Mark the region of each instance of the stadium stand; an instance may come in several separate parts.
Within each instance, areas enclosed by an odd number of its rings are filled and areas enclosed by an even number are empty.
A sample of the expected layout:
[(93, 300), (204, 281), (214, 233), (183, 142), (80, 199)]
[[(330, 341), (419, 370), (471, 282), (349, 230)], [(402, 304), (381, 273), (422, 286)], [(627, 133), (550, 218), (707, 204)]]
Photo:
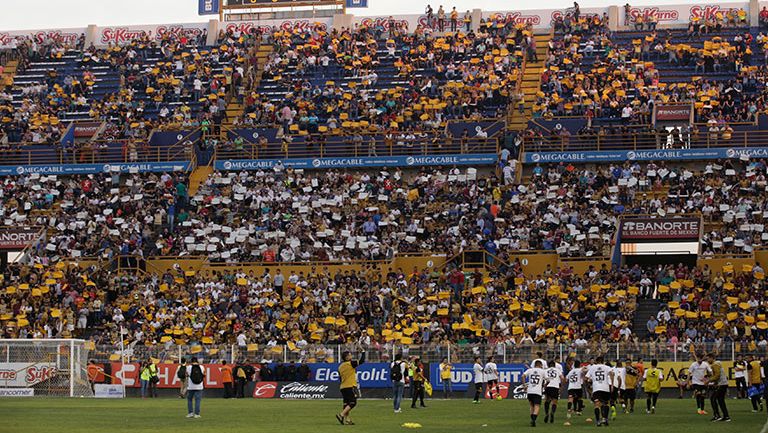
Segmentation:
[[(132, 31), (120, 41), (100, 42), (97, 28), (71, 38), (17, 36), (0, 59), (5, 65), (0, 144), (4, 161), (0, 209), (6, 227), (41, 227), (41, 236), (18, 250), (19, 258), (5, 257), (0, 294), (0, 338), (85, 338), (113, 349), (122, 342), (141, 355), (190, 346), (256, 353), (270, 361), (276, 355), (333, 359), (336, 345), (359, 344), (386, 354), (403, 345), (436, 356), (447, 346), (484, 348), (527, 358), (534, 351), (604, 354), (610, 346), (635, 355), (674, 357), (692, 343), (747, 353), (766, 350), (764, 264), (766, 252), (765, 78), (768, 41), (744, 9), (732, 7), (701, 17), (693, 12), (668, 24), (642, 13), (619, 25), (617, 7), (536, 13), (539, 21), (477, 11), (452, 24), (425, 17), (328, 22), (213, 23), (157, 33)], [(695, 254), (634, 260), (622, 247), (623, 223), (632, 218), (697, 221)], [(672, 126), (658, 115), (658, 109), (685, 106), (689, 117)]]

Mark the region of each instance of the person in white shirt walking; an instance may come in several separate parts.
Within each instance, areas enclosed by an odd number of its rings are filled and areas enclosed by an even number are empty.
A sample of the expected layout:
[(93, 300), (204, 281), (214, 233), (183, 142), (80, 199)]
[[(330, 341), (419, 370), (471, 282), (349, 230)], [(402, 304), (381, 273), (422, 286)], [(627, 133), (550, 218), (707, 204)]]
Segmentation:
[(564, 425), (570, 425), (570, 419), (573, 413), (580, 415), (583, 408), (583, 392), (582, 388), (584, 369), (579, 366), (575, 360), (569, 360), (570, 364), (570, 368), (566, 377), (568, 384), (568, 409), (567, 420)]
[[(501, 401), (501, 395), (499, 390), (498, 379), (498, 374), (497, 365), (494, 361), (494, 357), (492, 354), (488, 359), (488, 360), (484, 368), (484, 377), (486, 381), (487, 385), (487, 390), (491, 399), (495, 398)], [(497, 394), (494, 397), (494, 388)]]
[(689, 385), (693, 385), (694, 394), (696, 398), (697, 408), (697, 413), (700, 415), (706, 415), (705, 407), (708, 377), (712, 374), (712, 370), (709, 364), (701, 359), (704, 356), (693, 354), (697, 358), (691, 365), (688, 370), (689, 376)]
[(541, 403), (544, 387), (546, 383), (546, 371), (542, 368), (543, 364), (541, 360), (535, 360), (532, 368), (527, 369), (523, 374), (523, 382), (527, 393), (527, 397), (530, 407), (531, 426), (535, 427)]
[(614, 373), (612, 368), (604, 364), (603, 356), (598, 356), (595, 361), (595, 364), (590, 366), (586, 374), (587, 380), (591, 383), (592, 391), (591, 397), (594, 404), (595, 421), (597, 426), (603, 425), (608, 426), (609, 404)]
[[(197, 357), (191, 357), (190, 364), (186, 367), (187, 371), (187, 403), (188, 411), (187, 418), (201, 418), (200, 411), (202, 397), (204, 386), (205, 371), (203, 366), (199, 364)], [(193, 408), (193, 400), (194, 402), (194, 411)]]
[(545, 415), (544, 422), (554, 423), (554, 417), (557, 407), (562, 384), (565, 380), (561, 370), (557, 368), (557, 365), (554, 360), (550, 360), (548, 364), (550, 367), (545, 371), (546, 375), (547, 383), (545, 391), (546, 400), (545, 403)]
[(475, 395), (473, 401), (474, 404), (478, 404), (481, 397), (482, 396), (483, 384), (485, 382), (484, 375), (484, 367), (482, 363), (480, 357), (475, 357), (475, 360), (473, 368), (475, 391)]

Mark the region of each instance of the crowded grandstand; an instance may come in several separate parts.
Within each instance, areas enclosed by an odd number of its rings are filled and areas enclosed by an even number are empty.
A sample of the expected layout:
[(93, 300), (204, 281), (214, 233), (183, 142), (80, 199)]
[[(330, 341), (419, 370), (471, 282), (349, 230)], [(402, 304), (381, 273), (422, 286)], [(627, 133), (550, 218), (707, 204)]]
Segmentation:
[[(650, 7), (633, 5), (504, 12), (426, 6), (424, 14), (370, 17), (353, 15), (352, 7), (312, 18), (223, 19), (201, 23), (77, 28), (0, 32), (0, 269), (0, 364), (47, 363), (51, 360), (16, 360), (10, 341), (76, 341), (82, 369), (57, 367), (68, 383), (42, 377), (24, 385), (0, 376), (0, 388), (31, 387), (37, 395), (94, 395), (97, 385), (123, 385), (145, 398), (153, 387), (178, 389), (175, 366), (193, 356), (209, 369), (225, 360), (244, 383), (237, 396), (257, 395), (259, 382), (338, 382), (318, 372), (351, 363), (349, 350), (389, 376), (392, 362), (403, 355), (438, 387), (444, 381), (471, 388), (478, 380), (465, 375), (443, 376), (445, 362), (469, 374), (478, 356), (500, 370), (492, 374), (510, 390), (531, 385), (529, 372), (539, 360), (565, 365), (564, 376), (602, 358), (624, 371), (659, 361), (668, 373), (706, 357), (733, 368), (719, 373), (757, 408), (765, 375), (759, 372), (768, 349), (768, 304), (764, 265), (768, 260), (768, 105), (768, 10), (754, 2)], [(688, 384), (680, 374), (658, 382), (670, 395), (687, 392)], [(361, 388), (391, 388), (388, 378), (361, 381)], [(730, 421), (727, 410), (715, 420)]]

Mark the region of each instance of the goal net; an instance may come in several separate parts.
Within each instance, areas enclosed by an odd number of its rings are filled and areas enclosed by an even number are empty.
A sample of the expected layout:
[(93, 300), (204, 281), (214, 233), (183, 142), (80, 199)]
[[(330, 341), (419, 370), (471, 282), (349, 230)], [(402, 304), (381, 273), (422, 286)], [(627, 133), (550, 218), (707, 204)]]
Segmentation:
[(0, 339), (0, 397), (45, 396), (73, 397), (84, 396), (91, 397), (93, 393), (87, 375), (88, 343), (83, 340), (69, 339), (50, 340)]

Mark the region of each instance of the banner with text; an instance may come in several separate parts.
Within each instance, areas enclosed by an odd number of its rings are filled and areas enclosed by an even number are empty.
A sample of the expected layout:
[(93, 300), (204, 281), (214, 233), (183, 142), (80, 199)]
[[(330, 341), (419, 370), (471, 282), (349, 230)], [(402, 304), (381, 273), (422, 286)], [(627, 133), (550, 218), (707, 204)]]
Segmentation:
[(580, 163), (612, 162), (623, 161), (653, 161), (676, 160), (705, 160), (747, 157), (764, 158), (768, 157), (768, 147), (752, 147), (724, 148), (709, 148), (644, 150), (583, 151), (545, 152), (525, 152), (524, 163), (557, 163), (561, 162)]
[(54, 377), (57, 370), (54, 363), (48, 363), (8, 362), (0, 362), (0, 387), (22, 387), (26, 388), (50, 379)]
[(497, 160), (496, 154), (453, 154), (451, 155), (414, 156), (359, 157), (341, 158), (303, 158), (278, 160), (274, 159), (254, 160), (216, 160), (214, 166), (215, 170), (237, 171), (242, 170), (261, 170), (272, 169), (279, 161), (286, 167), (299, 169), (350, 168), (369, 167), (394, 167), (427, 166), (476, 165), (494, 165)]
[(337, 384), (332, 385), (324, 382), (287, 382), (265, 381), (260, 381), (255, 384), (253, 394), (253, 398), (265, 399), (268, 398), (310, 400), (314, 400), (332, 398), (341, 398), (341, 393)]
[[(388, 363), (364, 363), (357, 368), (357, 376), (358, 382), (361, 388), (387, 388), (392, 386), (389, 375), (390, 367)], [(340, 363), (313, 363), (309, 365), (311, 373), (310, 378), (312, 382), (332, 382), (339, 383), (340, 381), (338, 370)]]
[(28, 226), (2, 226), (0, 229), (0, 251), (18, 251), (22, 250), (35, 241), (41, 235), (42, 227)]
[[(454, 364), (451, 373), (451, 380), (454, 391), (465, 391), (470, 388), (470, 385), (474, 383), (473, 364), (465, 363), (467, 364)], [(499, 372), (499, 382), (509, 383), (511, 387), (521, 382), (522, 378), (522, 374), (527, 368), (522, 364), (497, 364), (497, 368)], [(441, 389), (440, 368), (438, 363), (431, 363), (429, 366), (430, 380), (435, 390)]]
[(249, 21), (240, 21), (228, 22), (224, 28), (226, 32), (237, 32), (249, 34), (257, 32), (263, 32), (270, 33), (275, 29), (287, 31), (291, 31), (320, 30), (325, 31), (329, 30), (332, 25), (332, 18), (328, 17), (319, 17), (311, 19), (280, 19)]
[(652, 242), (673, 240), (682, 241), (698, 241), (700, 236), (701, 222), (700, 218), (629, 218), (622, 220), (621, 231), (621, 242), (636, 241)]
[(9, 166), (0, 166), (0, 176), (7, 176), (37, 173), (45, 175), (66, 175), (89, 174), (118, 172), (123, 173), (162, 172), (169, 172), (188, 171), (190, 167), (190, 161), (171, 161), (167, 162), (114, 163), (96, 164), (61, 164), (39, 165)]
[(97, 33), (94, 45), (101, 46), (112, 44), (113, 45), (122, 45), (127, 44), (136, 39), (147, 37), (152, 41), (160, 41), (170, 36), (178, 38), (182, 37), (193, 38), (201, 37), (207, 27), (207, 23), (185, 23), (183, 24), (155, 25), (121, 26), (115, 26), (99, 27)]

